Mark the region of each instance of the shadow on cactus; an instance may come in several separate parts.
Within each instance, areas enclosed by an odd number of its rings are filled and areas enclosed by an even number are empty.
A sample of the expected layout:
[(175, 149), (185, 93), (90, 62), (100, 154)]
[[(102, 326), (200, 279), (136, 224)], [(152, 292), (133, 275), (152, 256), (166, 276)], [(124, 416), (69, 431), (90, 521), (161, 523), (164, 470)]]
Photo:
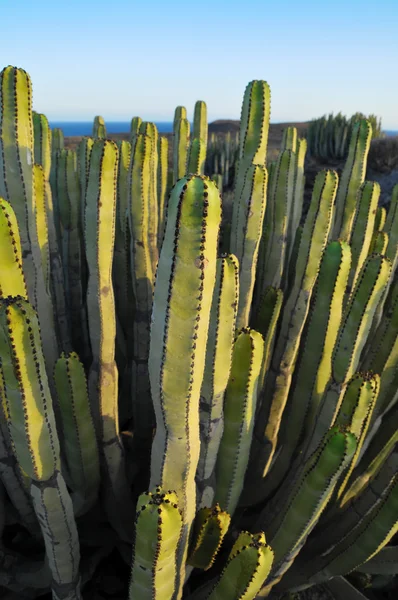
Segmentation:
[[(7, 66), (0, 74), (0, 592), (7, 600), (51, 596), (55, 600), (124, 596), (136, 600), (245, 600), (286, 595), (321, 583), (334, 598), (366, 597), (351, 584), (379, 575), (389, 582), (396, 573), (396, 546), (391, 544), (398, 527), (398, 481), (396, 445), (398, 441), (398, 282), (396, 272), (398, 248), (398, 187), (394, 192), (388, 215), (377, 209), (379, 187), (364, 180), (372, 125), (362, 118), (353, 128), (346, 166), (339, 182), (336, 172), (321, 171), (315, 181), (310, 208), (302, 217), (306, 144), (292, 127), (286, 131), (277, 161), (266, 164), (271, 92), (266, 81), (251, 81), (244, 94), (239, 140), (207, 138), (206, 103), (196, 103), (192, 138), (185, 107), (176, 108), (171, 165), (168, 161), (168, 143), (152, 124), (133, 117), (130, 141), (117, 144), (107, 139), (104, 120), (96, 116), (92, 138), (83, 138), (76, 152), (64, 149), (62, 131), (50, 131), (45, 115), (31, 114), (31, 80), (23, 70)], [(220, 191), (229, 184), (231, 163), (235, 163), (232, 216), (220, 239), (223, 202)]]

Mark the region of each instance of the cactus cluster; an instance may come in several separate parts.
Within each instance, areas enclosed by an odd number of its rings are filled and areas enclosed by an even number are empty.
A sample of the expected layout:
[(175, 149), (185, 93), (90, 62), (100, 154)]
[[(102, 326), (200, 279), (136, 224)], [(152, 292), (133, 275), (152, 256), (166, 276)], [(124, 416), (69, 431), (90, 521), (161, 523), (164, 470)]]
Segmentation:
[(334, 171), (321, 171), (316, 177), (309, 209), (303, 214), (305, 140), (298, 140), (295, 128), (286, 130), (278, 160), (266, 164), (271, 92), (266, 81), (252, 81), (245, 90), (235, 171), (232, 219), (220, 237), (223, 201), (215, 180), (206, 175), (206, 152), (216, 141), (207, 139), (206, 104), (197, 102), (192, 137), (184, 106), (176, 108), (170, 165), (167, 139), (159, 137), (155, 124), (132, 118), (130, 141), (115, 143), (107, 139), (104, 121), (96, 116), (92, 138), (84, 138), (76, 151), (65, 149), (61, 131), (50, 131), (45, 116), (31, 112), (31, 79), (21, 68), (7, 67), (0, 73), (0, 591), (8, 600), (41, 597), (50, 591), (54, 600), (84, 599), (86, 586), (111, 554), (130, 569), (124, 592), (132, 600), (246, 600), (281, 595), (323, 582), (344, 592), (334, 597), (350, 599), (348, 573), (396, 573), (390, 564), (397, 548), (388, 545), (398, 530), (398, 478), (396, 445), (398, 440), (398, 186), (394, 191), (389, 212), (377, 208), (379, 186), (364, 180), (372, 125), (363, 119), (353, 129), (346, 166), (340, 179)]
[(365, 119), (369, 122), (372, 128), (372, 138), (378, 138), (383, 137), (381, 119), (372, 114), (366, 117), (361, 113), (356, 113), (349, 118), (339, 113), (336, 115), (330, 114), (310, 121), (307, 132), (307, 136), (309, 153), (313, 156), (323, 160), (340, 159), (345, 159), (349, 149), (353, 128), (356, 122)]

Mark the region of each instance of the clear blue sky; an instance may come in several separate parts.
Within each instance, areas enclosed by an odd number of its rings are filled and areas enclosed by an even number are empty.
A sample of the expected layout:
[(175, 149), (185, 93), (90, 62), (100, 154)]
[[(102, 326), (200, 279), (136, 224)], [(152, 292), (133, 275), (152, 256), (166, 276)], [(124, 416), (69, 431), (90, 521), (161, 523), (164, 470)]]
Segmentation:
[(239, 118), (242, 96), (247, 82), (254, 78), (268, 80), (272, 94), (272, 121), (304, 120), (333, 111), (375, 113), (382, 117), (384, 128), (398, 130), (398, 0), (197, 0), (191, 3), (174, 0), (66, 0), (0, 0), (0, 67), (10, 64), (24, 68), (32, 76), (34, 108), (54, 120), (87, 120), (100, 113), (108, 120), (127, 120), (135, 114), (152, 120), (172, 120), (174, 107), (179, 104), (186, 105), (191, 116), (195, 100), (202, 99), (208, 103), (209, 120), (217, 118)]

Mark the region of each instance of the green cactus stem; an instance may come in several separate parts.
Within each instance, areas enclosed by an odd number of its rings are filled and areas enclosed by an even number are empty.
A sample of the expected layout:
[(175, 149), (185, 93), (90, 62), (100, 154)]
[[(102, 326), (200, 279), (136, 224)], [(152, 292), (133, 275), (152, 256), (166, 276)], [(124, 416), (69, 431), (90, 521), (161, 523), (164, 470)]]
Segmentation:
[(281, 578), (301, 549), (307, 537), (314, 527), (328, 502), (339, 477), (352, 458), (356, 449), (356, 439), (353, 434), (339, 427), (335, 427), (329, 431), (316, 451), (296, 474), (293, 486), (288, 481), (285, 485), (283, 492), (279, 491), (271, 505), (267, 505), (258, 519), (254, 527), (262, 527), (267, 535), (275, 555), (274, 564), (268, 586), (270, 590)]
[(154, 420), (149, 385), (148, 363), (150, 339), (149, 332), (153, 292), (154, 274), (151, 256), (157, 250), (149, 216), (150, 212), (153, 208), (151, 200), (152, 168), (152, 146), (153, 142), (149, 136), (142, 134), (138, 134), (131, 159), (128, 178), (128, 216), (131, 242), (130, 263), (132, 282), (132, 288), (135, 300), (135, 316), (133, 328), (133, 410), (137, 433), (141, 437), (151, 439)]
[(130, 502), (124, 468), (124, 452), (119, 434), (118, 419), (118, 376), (115, 358), (116, 321), (112, 280), (112, 269), (116, 212), (116, 195), (118, 152), (116, 144), (107, 140), (95, 140), (91, 154), (86, 197), (85, 230), (84, 234), (86, 255), (89, 274), (86, 300), (89, 324), (89, 330), (93, 360), (90, 369), (88, 381), (90, 401), (103, 460), (107, 508), (111, 521), (120, 532), (122, 538), (128, 538)]
[(99, 458), (97, 442), (88, 397), (87, 383), (83, 366), (75, 352), (68, 355), (63, 354), (56, 363), (54, 375), (59, 402), (65, 443), (64, 447), (66, 458), (74, 492), (78, 499), (74, 503), (76, 513), (85, 513), (97, 499), (100, 478), (99, 469)]
[(105, 122), (102, 116), (97, 116), (94, 118), (93, 129), (93, 138), (96, 139), (105, 139), (107, 136)]
[(175, 183), (186, 174), (188, 148), (190, 132), (190, 124), (187, 118), (179, 115), (186, 114), (186, 110), (177, 110), (185, 107), (177, 107), (174, 119), (173, 134), (173, 183)]
[(168, 180), (169, 173), (168, 168), (168, 159), (169, 145), (168, 138), (164, 136), (160, 136), (158, 140), (158, 155), (159, 159), (157, 176), (158, 196), (158, 237), (157, 244), (159, 250), (163, 241), (168, 200), (169, 189)]
[(391, 264), (388, 259), (380, 255), (371, 255), (364, 264), (343, 316), (332, 358), (332, 375), (320, 405), (319, 412), (309, 446), (309, 453), (318, 444), (320, 438), (333, 422), (339, 409), (343, 397), (344, 387), (353, 376), (358, 367), (361, 354), (371, 327), (375, 312), (386, 287), (391, 271)]
[(262, 364), (264, 343), (261, 334), (253, 330), (243, 329), (238, 335), (233, 348), (231, 373), (226, 391), (224, 405), (224, 429), (217, 458), (216, 469), (216, 486), (214, 502), (219, 503), (222, 509), (233, 515), (243, 488), (244, 476), (248, 462), (256, 409), (257, 395), (257, 387)]
[(354, 125), (350, 142), (348, 156), (344, 167), (336, 197), (336, 206), (335, 219), (333, 231), (333, 237), (341, 239), (348, 242), (350, 238), (355, 212), (358, 190), (364, 181), (366, 169), (367, 159), (372, 133), (372, 128), (370, 122), (365, 119), (362, 119)]
[(266, 205), (267, 172), (264, 167), (257, 165), (250, 166), (246, 174), (245, 184), (241, 196), (238, 200), (239, 204), (239, 213), (236, 219), (237, 230), (231, 238), (231, 252), (235, 254), (239, 262), (239, 280), (240, 284), (239, 301), (237, 320), (237, 328), (247, 327), (249, 323), (256, 273), (257, 261)]
[(351, 270), (348, 285), (348, 293), (352, 290), (355, 285), (358, 275), (369, 253), (375, 222), (376, 211), (380, 193), (380, 184), (366, 181), (360, 188), (358, 192), (358, 203), (355, 212), (351, 234), (349, 241), (352, 252), (352, 259)]
[(269, 575), (274, 559), (274, 554), (272, 548), (267, 544), (263, 533), (253, 534), (246, 532), (241, 532), (231, 551), (226, 565), (219, 579), (209, 595), (205, 597), (209, 600), (254, 600), (262, 585)]
[(299, 348), (299, 344), (310, 305), (310, 301), (332, 222), (333, 206), (337, 184), (337, 173), (329, 171), (325, 171), (318, 174), (316, 179), (311, 203), (301, 237), (295, 272), (295, 277), (285, 306), (277, 344), (273, 354), (273, 374), (267, 380), (264, 401), (261, 408), (256, 426), (257, 433), (256, 437), (259, 442), (257, 450), (262, 455), (260, 459), (254, 446), (253, 459), (256, 463), (256, 473), (263, 469), (260, 479), (265, 477), (275, 453), (283, 411), (286, 405)]
[(181, 594), (189, 531), (193, 522), (196, 508), (195, 475), (199, 457), (199, 400), (204, 368), (210, 311), (216, 272), (216, 257), (221, 216), (221, 203), (219, 193), (214, 183), (199, 176), (181, 179), (173, 189), (170, 195), (166, 230), (157, 272), (152, 315), (149, 366), (151, 389), (157, 423), (151, 458), (151, 482), (160, 482), (163, 487), (169, 487), (171, 481), (179, 498), (183, 517), (183, 531), (179, 545), (176, 590), (178, 599)]
[(235, 255), (227, 255), (217, 259), (216, 279), (213, 296), (206, 353), (206, 359), (200, 399), (200, 454), (196, 477), (198, 489), (198, 505), (210, 507), (213, 503), (215, 481), (209, 481), (213, 474), (224, 426), (224, 415), (223, 411), (224, 397), (230, 373), (239, 292), (238, 263)]
[(193, 536), (189, 557), (187, 563), (197, 568), (207, 570), (212, 567), (230, 524), (231, 518), (227, 512), (221, 510), (217, 503), (213, 508), (204, 507), (199, 510), (195, 518)]
[(5, 200), (0, 197), (0, 298), (4, 298), (12, 295), (20, 296), (27, 299), (27, 292), (22, 264), (22, 252), (18, 226), (14, 210), (10, 204)]
[(46, 549), (46, 553), (52, 575), (53, 599), (80, 600), (79, 563), (80, 558), (78, 536), (73, 513), (72, 502), (60, 471), (60, 450), (50, 392), (41, 345), (39, 325), (36, 313), (27, 301), (19, 297), (8, 297), (0, 301), (0, 396), (15, 454), (22, 469), (31, 480), (30, 492), (43, 535)]
[(137, 598), (144, 600), (172, 600), (175, 596), (175, 587), (177, 563), (177, 550), (180, 537), (182, 532), (183, 522), (176, 493), (171, 491), (165, 492), (159, 486), (153, 491), (141, 495), (138, 500), (134, 534), (132, 568), (129, 589), (129, 599), (133, 600)]

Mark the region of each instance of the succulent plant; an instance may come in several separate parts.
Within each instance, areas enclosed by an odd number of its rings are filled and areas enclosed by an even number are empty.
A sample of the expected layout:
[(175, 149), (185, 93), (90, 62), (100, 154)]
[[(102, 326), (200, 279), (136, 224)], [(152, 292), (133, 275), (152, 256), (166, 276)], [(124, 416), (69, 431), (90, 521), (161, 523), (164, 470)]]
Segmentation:
[[(353, 124), (346, 165), (340, 180), (332, 169), (319, 172), (308, 211), (303, 209), (305, 140), (298, 139), (295, 128), (286, 130), (277, 162), (266, 162), (271, 90), (265, 81), (252, 81), (245, 90), (239, 139), (208, 137), (205, 102), (196, 103), (192, 141), (185, 107), (176, 107), (170, 165), (167, 138), (159, 137), (155, 124), (132, 118), (130, 141), (115, 143), (106, 138), (104, 121), (96, 117), (93, 138), (83, 138), (76, 151), (64, 148), (62, 131), (50, 131), (45, 116), (31, 112), (31, 78), (21, 69), (6, 67), (0, 75), (0, 592), (10, 599), (40, 597), (51, 591), (54, 600), (80, 600), (114, 550), (131, 575), (123, 583), (126, 597), (139, 600), (247, 600), (293, 592), (318, 584), (330, 585), (349, 598), (353, 588), (346, 578), (391, 573), (396, 547), (389, 545), (397, 532), (398, 350), (397, 224), (398, 186), (394, 191), (389, 211), (377, 210), (379, 186), (364, 179), (371, 127), (366, 119)], [(219, 254), (223, 201), (219, 191), (229, 185), (234, 170), (234, 195), (229, 234), (221, 240), (228, 253)], [(334, 144), (342, 149), (346, 135), (341, 128)]]

